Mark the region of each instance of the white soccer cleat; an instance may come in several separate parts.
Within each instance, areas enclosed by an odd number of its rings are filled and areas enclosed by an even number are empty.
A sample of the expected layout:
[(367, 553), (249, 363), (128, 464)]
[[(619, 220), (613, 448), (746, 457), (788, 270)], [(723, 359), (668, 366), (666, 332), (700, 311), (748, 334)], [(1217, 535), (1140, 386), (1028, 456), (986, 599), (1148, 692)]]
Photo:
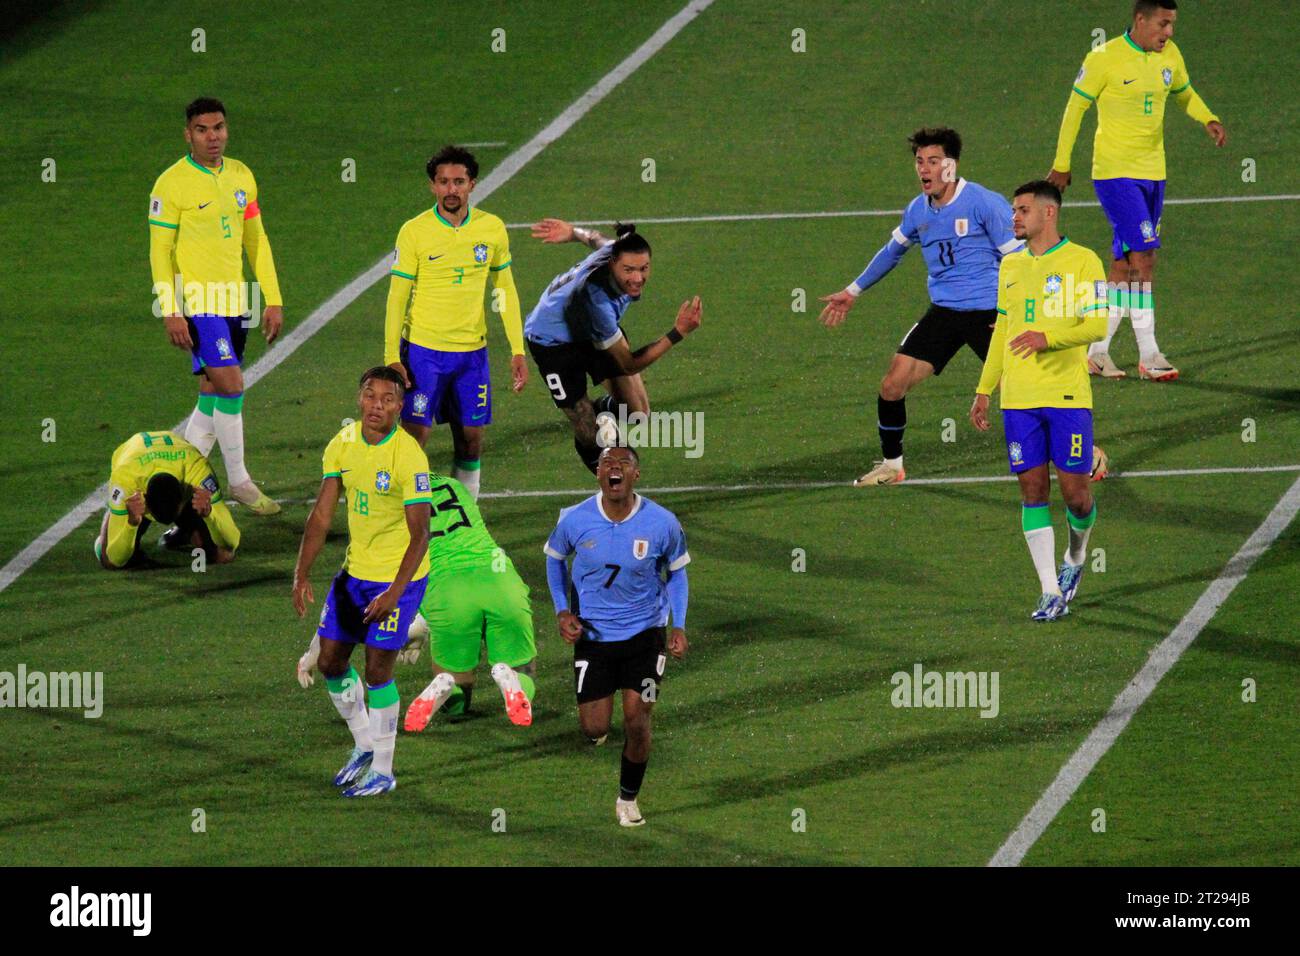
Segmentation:
[(634, 827), (643, 825), (646, 821), (639, 810), (636, 800), (624, 800), (620, 798), (616, 802), (616, 816), (620, 825), (624, 827)]
[(1179, 377), (1179, 370), (1172, 365), (1162, 353), (1158, 352), (1143, 358), (1139, 363), (1139, 375), (1141, 379), (1150, 381), (1161, 382), (1173, 381)]
[(312, 672), (316, 667), (320, 652), (319, 635), (314, 635), (308, 649), (299, 659), (297, 664), (296, 675), (301, 687), (308, 688), (314, 684), (314, 677)]
[(1088, 370), (1091, 375), (1107, 378), (1117, 379), (1126, 377), (1126, 371), (1117, 366), (1108, 354), (1103, 352), (1088, 356)]
[(261, 516), (268, 516), (280, 513), (281, 507), (278, 503), (263, 493), (251, 479), (239, 485), (232, 486), (229, 490), (230, 497), (247, 507), (251, 513)]
[(411, 664), (417, 661), (422, 650), (426, 646), (430, 632), (427, 620), (417, 611), (408, 629), (407, 641), (397, 656), (397, 662), (405, 664)]
[(531, 705), (523, 690), (517, 673), (505, 663), (497, 663), (491, 667), (491, 677), (500, 689), (504, 699), (508, 717), (513, 724), (520, 726), (530, 726), (532, 721)]
[(861, 476), (853, 482), (853, 487), (864, 487), (897, 484), (905, 481), (905, 472), (902, 467), (896, 468), (884, 461), (877, 461), (873, 469)]
[(454, 678), (450, 673), (444, 672), (437, 675), (425, 689), (410, 704), (404, 722), (404, 730), (408, 732), (418, 732), (424, 730), (434, 713), (441, 708), (456, 686)]
[(618, 447), (620, 439), (617, 420), (611, 412), (605, 411), (596, 416), (596, 442), (599, 447), (603, 448)]

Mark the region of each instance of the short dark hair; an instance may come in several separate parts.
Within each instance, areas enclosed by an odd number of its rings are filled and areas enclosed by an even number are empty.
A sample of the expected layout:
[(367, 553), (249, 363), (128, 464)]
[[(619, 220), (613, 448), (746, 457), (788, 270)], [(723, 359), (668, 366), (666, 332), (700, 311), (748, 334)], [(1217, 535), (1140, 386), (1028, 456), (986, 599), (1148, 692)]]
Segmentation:
[(616, 448), (621, 448), (627, 450), (630, 454), (634, 463), (639, 470), (640, 463), (639, 454), (633, 446), (620, 442), (619, 444), (607, 446), (601, 450), (599, 458), (608, 452)]
[(464, 165), (471, 179), (477, 179), (479, 170), (477, 161), (471, 152), (464, 148), (449, 144), (443, 147), (430, 158), (426, 166), (426, 171), (430, 182), (434, 180), (438, 166), (446, 164), (457, 164)]
[(224, 117), (226, 113), (223, 103), (218, 99), (210, 97), (199, 97), (186, 106), (186, 120), (187, 124), (196, 116), (208, 113), (221, 113)]
[(1135, 0), (1133, 11), (1134, 18), (1139, 15), (1148, 16), (1152, 15), (1158, 9), (1177, 10), (1177, 4), (1176, 0)]
[(1060, 206), (1062, 202), (1062, 195), (1058, 187), (1046, 180), (1035, 180), (1023, 184), (1014, 191), (1013, 198), (1026, 194), (1030, 194), (1038, 198), (1046, 200)]
[(612, 258), (616, 258), (625, 253), (642, 253), (651, 254), (651, 247), (647, 240), (637, 232), (635, 224), (619, 222), (615, 224), (616, 239), (612, 246)]
[(943, 148), (945, 157), (956, 160), (960, 158), (962, 143), (960, 135), (954, 129), (943, 127), (927, 127), (916, 130), (909, 138), (909, 144), (914, 155), (923, 147), (937, 145)]
[(187, 489), (176, 476), (168, 473), (159, 473), (152, 476), (148, 481), (144, 495), (147, 509), (156, 520), (163, 524), (169, 525), (176, 522), (187, 502)]
[(397, 388), (399, 395), (404, 395), (406, 390), (403, 378), (396, 370), (388, 366), (380, 365), (369, 369), (360, 377), (359, 388), (363, 388), (372, 380), (376, 379), (393, 383)]

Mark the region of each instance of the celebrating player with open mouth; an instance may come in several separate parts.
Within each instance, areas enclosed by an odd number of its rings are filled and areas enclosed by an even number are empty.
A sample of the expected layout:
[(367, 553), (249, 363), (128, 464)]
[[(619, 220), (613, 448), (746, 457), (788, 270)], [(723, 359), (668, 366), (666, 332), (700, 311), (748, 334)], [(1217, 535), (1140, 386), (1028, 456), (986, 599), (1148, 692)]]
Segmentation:
[[(680, 307), (673, 327), (663, 336), (633, 352), (619, 324), (629, 304), (638, 300), (651, 273), (651, 248), (631, 223), (616, 225), (617, 239), (611, 240), (596, 231), (578, 228), (562, 220), (547, 218), (532, 226), (532, 235), (548, 243), (580, 241), (596, 251), (552, 281), (525, 322), (525, 338), (556, 405), (573, 423), (575, 448), (583, 463), (595, 474), (602, 447), (611, 447), (620, 441), (614, 409), (623, 405), (626, 414), (649, 414), (649, 399), (640, 373), (700, 325), (702, 309), (698, 295)], [(587, 377), (607, 391), (594, 404), (587, 396)]]
[[(621, 689), (625, 736), (616, 817), (627, 828), (645, 823), (636, 802), (651, 750), (651, 714), (663, 679), (667, 653), (680, 660), (689, 647), (685, 631), (688, 591), (685, 568), (690, 560), (683, 530), (673, 513), (634, 492), (640, 475), (638, 454), (632, 448), (612, 447), (601, 451), (597, 472), (600, 493), (563, 511), (546, 545), (547, 573), (561, 637), (574, 646), (575, 682), (581, 731), (594, 745), (603, 743), (610, 727), (614, 692)], [(671, 634), (664, 635), (671, 614)]]
[[(292, 599), (299, 618), (314, 599), (310, 581), (311, 568), (325, 542), (341, 492), (347, 502), (349, 542), (343, 567), (334, 579), (326, 599), (317, 632), (320, 646), (318, 666), (325, 678), (331, 700), (352, 733), (355, 747), (334, 781), (346, 797), (373, 796), (396, 788), (393, 760), (400, 701), (392, 670), (427, 586), (431, 494), (427, 459), (417, 440), (397, 426), (404, 396), (403, 380), (395, 370), (381, 366), (368, 370), (361, 379), (358, 400), (362, 421), (346, 425), (330, 442), (323, 455), (323, 476), (316, 503), (306, 523), (294, 572)], [(359, 676), (348, 660), (356, 643), (365, 643), (365, 674), (370, 709), (362, 699)]]
[[(1058, 232), (1061, 195), (1051, 182), (1036, 181), (1020, 186), (1013, 198), (1015, 235), (1028, 241), (1025, 249), (1004, 258), (999, 273), (998, 320), (970, 413), (971, 422), (978, 431), (988, 431), (989, 396), (999, 384), (1010, 467), (1017, 476), (1022, 498), (1022, 529), (1041, 584), (1041, 597), (1031, 619), (1050, 622), (1066, 614), (1083, 572), (1088, 538), (1097, 516), (1089, 479), (1093, 439), (1092, 401), (1085, 347), (1105, 335), (1108, 291), (1100, 259), (1092, 251), (1072, 243)], [(1069, 545), (1058, 573), (1054, 563), (1055, 539), (1048, 506), (1050, 490), (1049, 460), (1054, 464), (1067, 509)]]

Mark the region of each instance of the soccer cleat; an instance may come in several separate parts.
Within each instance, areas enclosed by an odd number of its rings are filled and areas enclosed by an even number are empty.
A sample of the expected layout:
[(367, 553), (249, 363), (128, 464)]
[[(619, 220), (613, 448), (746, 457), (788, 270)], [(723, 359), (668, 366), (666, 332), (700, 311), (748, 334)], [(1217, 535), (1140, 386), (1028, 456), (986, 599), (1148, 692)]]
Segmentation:
[(1109, 460), (1108, 456), (1100, 446), (1094, 445), (1092, 467), (1090, 475), (1092, 481), (1100, 481), (1106, 478), (1108, 474), (1109, 464)]
[(1058, 594), (1043, 593), (1036, 608), (1032, 614), (1031, 619), (1038, 622), (1047, 622), (1054, 621), (1068, 613), (1068, 607), (1062, 595)]
[(606, 411), (596, 415), (596, 442), (599, 448), (615, 447), (619, 445), (619, 435), (617, 419), (611, 412)]
[(370, 768), (362, 780), (342, 791), (343, 797), (362, 797), (379, 795), (394, 790), (397, 786), (395, 777), (383, 775)]
[(266, 495), (250, 480), (239, 485), (232, 486), (229, 490), (230, 496), (250, 510), (253, 514), (261, 516), (268, 516), (280, 513), (281, 507), (277, 502)]
[(1082, 564), (1076, 566), (1063, 562), (1060, 567), (1058, 574), (1058, 585), (1061, 591), (1063, 601), (1067, 606), (1077, 591), (1084, 569)]
[(905, 472), (901, 467), (896, 468), (883, 461), (877, 461), (873, 469), (861, 476), (853, 482), (853, 487), (861, 487), (897, 484), (905, 481)]
[(1175, 381), (1179, 376), (1179, 370), (1173, 366), (1162, 353), (1158, 352), (1150, 356), (1143, 358), (1138, 365), (1140, 379), (1158, 382)]
[(619, 798), (616, 802), (616, 816), (620, 825), (624, 827), (636, 827), (644, 824), (645, 820), (638, 808), (636, 799), (626, 800)]
[(590, 744), (597, 747), (604, 745), (607, 740), (608, 734), (607, 733), (596, 738), (588, 737), (587, 739)]
[(173, 526), (161, 535), (158, 542), (159, 547), (169, 552), (190, 552), (189, 536), (181, 528)]
[(1103, 352), (1088, 356), (1088, 370), (1091, 375), (1114, 379), (1125, 378), (1127, 373), (1116, 365), (1108, 354)]
[(341, 787), (353, 783), (363, 772), (368, 770), (373, 759), (373, 751), (364, 751), (358, 747), (354, 747), (348, 761), (338, 772), (334, 778), (334, 786)]
[(508, 717), (513, 724), (520, 726), (530, 726), (532, 721), (531, 704), (527, 697), (522, 691), (511, 691), (505, 695), (505, 702)]
[(424, 730), (434, 713), (441, 708), (455, 689), (454, 677), (449, 673), (445, 672), (438, 674), (412, 702), (408, 709), (403, 726), (406, 732), (418, 732)]

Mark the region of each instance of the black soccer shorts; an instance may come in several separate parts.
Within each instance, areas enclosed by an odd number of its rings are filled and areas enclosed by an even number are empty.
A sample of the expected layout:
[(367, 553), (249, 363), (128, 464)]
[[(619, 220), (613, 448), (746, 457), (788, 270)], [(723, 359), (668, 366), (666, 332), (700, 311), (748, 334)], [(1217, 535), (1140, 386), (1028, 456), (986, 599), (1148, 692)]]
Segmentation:
[(632, 689), (649, 701), (656, 701), (664, 675), (666, 660), (666, 627), (651, 627), (623, 641), (598, 642), (580, 638), (574, 646), (575, 687), (578, 704), (609, 697), (618, 689)]
[(986, 359), (997, 315), (996, 310), (957, 310), (932, 304), (925, 314), (909, 331), (897, 349), (898, 353), (927, 362), (933, 366), (936, 375), (940, 374), (951, 359), (967, 344), (982, 362)]
[(569, 343), (557, 345), (544, 345), (528, 340), (528, 347), (557, 408), (571, 408), (587, 394), (587, 377), (594, 385), (623, 374), (619, 366), (607, 352), (596, 348), (592, 343)]

